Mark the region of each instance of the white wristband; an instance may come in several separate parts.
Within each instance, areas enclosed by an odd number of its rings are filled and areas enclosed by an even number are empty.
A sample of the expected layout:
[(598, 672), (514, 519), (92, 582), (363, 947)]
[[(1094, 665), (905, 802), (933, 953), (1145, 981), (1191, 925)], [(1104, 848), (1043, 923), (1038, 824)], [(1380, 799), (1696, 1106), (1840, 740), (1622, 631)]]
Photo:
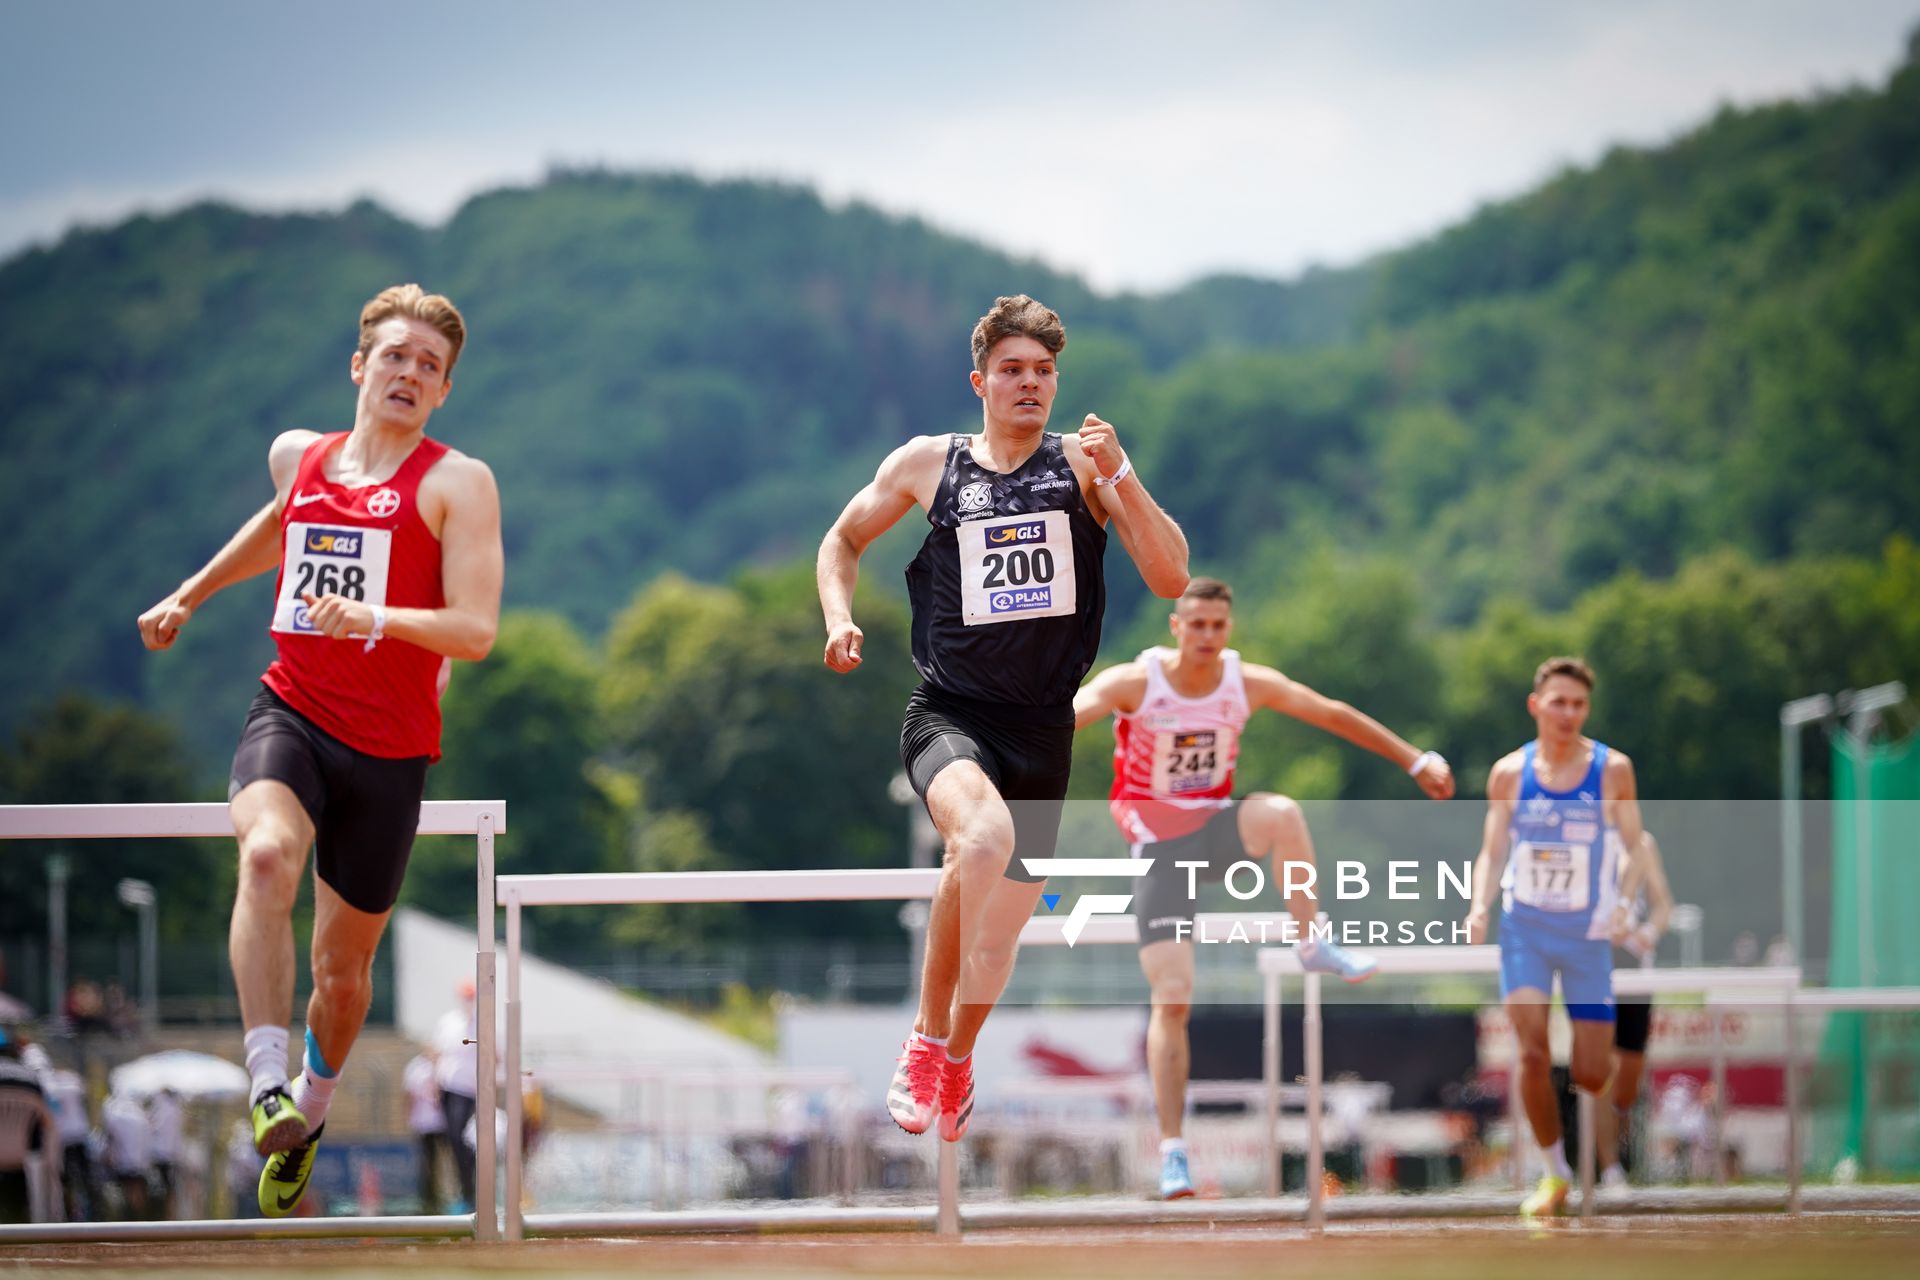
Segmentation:
[(386, 620), (386, 612), (383, 605), (374, 603), (371, 607), (373, 623), (364, 645), (363, 652), (371, 652), (383, 637)]
[(1417, 778), (1429, 767), (1436, 762), (1444, 763), (1444, 758), (1437, 752), (1428, 750), (1420, 753), (1407, 769), (1408, 775)]
[(1131, 472), (1131, 464), (1130, 457), (1123, 456), (1123, 461), (1121, 466), (1111, 478), (1095, 473), (1094, 482), (1097, 486), (1116, 486), (1124, 480)]

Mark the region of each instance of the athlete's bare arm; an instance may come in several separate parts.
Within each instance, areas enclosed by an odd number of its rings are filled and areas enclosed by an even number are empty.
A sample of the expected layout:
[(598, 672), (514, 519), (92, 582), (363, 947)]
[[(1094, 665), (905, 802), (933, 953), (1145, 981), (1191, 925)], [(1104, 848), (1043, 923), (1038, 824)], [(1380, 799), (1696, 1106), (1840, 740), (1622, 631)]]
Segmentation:
[(1614, 942), (1623, 942), (1628, 935), (1627, 918), (1629, 907), (1645, 879), (1644, 829), (1638, 799), (1636, 778), (1631, 760), (1623, 752), (1609, 750), (1603, 781), (1604, 809), (1608, 822), (1619, 831), (1625, 863), (1620, 876), (1618, 898), (1611, 932)]
[(1639, 860), (1645, 877), (1644, 881), (1648, 903), (1648, 918), (1637, 928), (1639, 953), (1650, 953), (1668, 929), (1674, 898), (1664, 870), (1661, 852), (1652, 833), (1643, 831)]
[[(497, 632), (503, 577), (500, 507), (496, 479), (484, 462), (451, 450), (423, 475), (419, 490), (420, 516), (441, 541), (442, 608), (386, 608), (384, 637), (405, 641), (454, 660), (479, 661), (490, 652)], [(375, 621), (370, 604), (337, 595), (303, 594), (314, 629), (334, 639), (370, 635)]]
[(1483, 840), (1472, 871), (1472, 898), (1467, 920), (1470, 944), (1480, 944), (1486, 941), (1491, 904), (1505, 866), (1510, 838), (1511, 815), (1518, 796), (1523, 754), (1515, 751), (1497, 762), (1490, 772), (1487, 787), (1488, 809), (1483, 828)]
[(269, 468), (275, 491), (274, 498), (248, 519), (211, 560), (179, 587), (139, 617), (138, 626), (145, 646), (154, 651), (169, 648), (195, 610), (210, 597), (228, 586), (275, 569), (280, 562), (280, 515), (304, 452), (319, 436), (313, 431), (295, 430), (280, 434), (269, 448)]
[(1664, 868), (1663, 856), (1651, 832), (1644, 832), (1641, 853), (1647, 891), (1649, 912), (1647, 923), (1655, 940), (1664, 935), (1668, 928), (1674, 899)]
[(1162, 598), (1177, 598), (1188, 584), (1189, 551), (1184, 534), (1148, 493), (1137, 472), (1130, 471), (1117, 485), (1094, 485), (1094, 474), (1110, 478), (1120, 472), (1127, 460), (1112, 425), (1089, 413), (1079, 433), (1062, 436), (1064, 450), (1097, 517), (1109, 519), (1150, 590)]
[(1144, 667), (1137, 662), (1119, 664), (1102, 672), (1077, 692), (1074, 699), (1075, 725), (1076, 730), (1108, 717), (1116, 712), (1129, 713), (1137, 710), (1145, 695), (1147, 676)]
[[(1254, 664), (1243, 664), (1243, 677), (1251, 704), (1280, 712), (1333, 734), (1385, 758), (1406, 770), (1420, 757), (1421, 751), (1369, 716), (1342, 701), (1329, 698), (1271, 668)], [(1415, 780), (1426, 795), (1435, 800), (1450, 799), (1454, 792), (1454, 779), (1445, 760), (1433, 757)]]
[(950, 436), (919, 436), (896, 449), (880, 464), (874, 479), (853, 497), (825, 535), (817, 555), (816, 580), (827, 633), (824, 663), (839, 674), (851, 671), (860, 664), (863, 633), (852, 620), (851, 607), (859, 571), (859, 561), (866, 548), (917, 503), (930, 508), (944, 461)]

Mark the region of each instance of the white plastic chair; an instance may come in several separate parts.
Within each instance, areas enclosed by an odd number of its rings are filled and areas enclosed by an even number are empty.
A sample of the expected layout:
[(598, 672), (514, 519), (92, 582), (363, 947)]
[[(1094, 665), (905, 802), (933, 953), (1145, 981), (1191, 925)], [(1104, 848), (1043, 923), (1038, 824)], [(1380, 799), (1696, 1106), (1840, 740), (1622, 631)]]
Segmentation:
[[(52, 1113), (38, 1091), (16, 1086), (0, 1086), (0, 1171), (23, 1171), (27, 1178), (29, 1220), (38, 1224), (64, 1221), (59, 1140)], [(37, 1123), (41, 1147), (37, 1153), (29, 1148)]]

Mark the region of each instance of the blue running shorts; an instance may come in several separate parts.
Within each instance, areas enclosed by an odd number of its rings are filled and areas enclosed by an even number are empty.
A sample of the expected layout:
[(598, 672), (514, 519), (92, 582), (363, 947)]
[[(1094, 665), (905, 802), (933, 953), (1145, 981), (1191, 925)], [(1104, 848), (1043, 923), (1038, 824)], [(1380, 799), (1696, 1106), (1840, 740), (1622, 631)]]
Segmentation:
[(1555, 972), (1560, 975), (1562, 994), (1571, 1019), (1610, 1022), (1616, 1017), (1612, 987), (1612, 944), (1607, 940), (1560, 936), (1537, 929), (1529, 929), (1503, 914), (1500, 928), (1501, 992), (1503, 1000), (1516, 990), (1532, 988), (1551, 994)]

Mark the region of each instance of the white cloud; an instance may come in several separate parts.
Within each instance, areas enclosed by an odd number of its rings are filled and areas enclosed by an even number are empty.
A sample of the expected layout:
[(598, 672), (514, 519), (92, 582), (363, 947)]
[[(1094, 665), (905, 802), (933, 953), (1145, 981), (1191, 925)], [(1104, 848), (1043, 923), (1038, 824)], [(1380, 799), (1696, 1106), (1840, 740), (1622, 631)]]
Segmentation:
[(1540, 13), (1481, 5), (1452, 27), (1421, 9), (1422, 30), (1388, 21), (1416, 11), (1366, 5), (1351, 22), (1303, 13), (1284, 23), (1262, 6), (1210, 11), (1214, 24), (1166, 35), (1158, 8), (1122, 8), (1043, 76), (982, 64), (972, 42), (927, 57), (928, 31), (879, 33), (874, 47), (812, 45), (788, 58), (734, 55), (688, 36), (689, 62), (673, 77), (590, 78), (558, 87), (530, 69), (569, 65), (550, 48), (528, 54), (528, 75), (462, 63), (461, 72), (491, 85), (472, 116), (450, 108), (441, 86), (405, 132), (392, 138), (315, 110), (287, 115), (310, 131), (269, 150), (234, 134), (150, 181), (117, 180), (109, 164), (80, 180), (46, 181), (0, 203), (0, 251), (52, 236), (74, 221), (101, 221), (210, 194), (267, 209), (338, 207), (365, 193), (418, 220), (440, 221), (478, 189), (534, 180), (555, 160), (813, 182), (831, 198), (859, 198), (1085, 274), (1100, 287), (1164, 287), (1212, 269), (1286, 276), (1312, 263), (1345, 263), (1433, 232), (1487, 200), (1518, 194), (1564, 164), (1592, 162), (1611, 142), (1656, 143), (1706, 118), (1720, 101), (1751, 102), (1881, 76), (1899, 58), (1908, 17), (1897, 2), (1852, 8), (1850, 24), (1828, 23), (1813, 6), (1771, 3), (1746, 24), (1730, 23), (1725, 6), (1610, 5)]

